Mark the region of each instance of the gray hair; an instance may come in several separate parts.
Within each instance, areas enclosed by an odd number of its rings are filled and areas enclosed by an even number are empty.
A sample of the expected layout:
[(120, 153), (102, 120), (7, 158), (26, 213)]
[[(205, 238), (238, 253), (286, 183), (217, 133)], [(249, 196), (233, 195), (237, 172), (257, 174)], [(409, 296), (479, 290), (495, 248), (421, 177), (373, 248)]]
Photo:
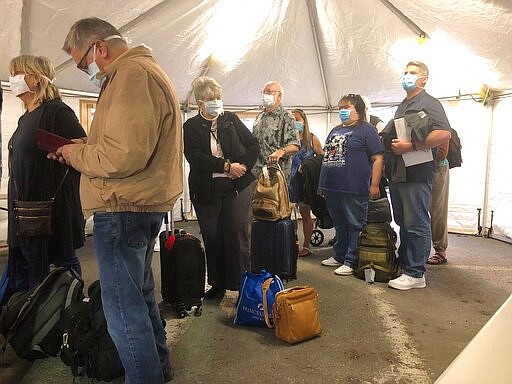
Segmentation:
[(280, 92), (282, 98), (284, 95), (284, 91), (283, 87), (280, 82), (276, 81), (277, 80), (273, 80), (266, 83), (263, 88), (264, 89), (268, 86), (275, 85), (279, 88), (279, 92)]
[(196, 101), (204, 101), (205, 98), (221, 98), (222, 94), (222, 88), (220, 84), (214, 79), (206, 76), (202, 76), (195, 79), (192, 84), (194, 95)]
[(106, 21), (103, 20), (96, 17), (92, 17), (79, 20), (73, 24), (69, 31), (62, 48), (69, 55), (72, 49), (82, 50), (96, 40), (102, 40), (110, 36), (117, 35), (121, 36), (120, 32), (112, 25)]
[(428, 77), (429, 76), (429, 72), (428, 68), (426, 64), (420, 61), (412, 61), (408, 62), (407, 66), (414, 66), (419, 67), (424, 75)]

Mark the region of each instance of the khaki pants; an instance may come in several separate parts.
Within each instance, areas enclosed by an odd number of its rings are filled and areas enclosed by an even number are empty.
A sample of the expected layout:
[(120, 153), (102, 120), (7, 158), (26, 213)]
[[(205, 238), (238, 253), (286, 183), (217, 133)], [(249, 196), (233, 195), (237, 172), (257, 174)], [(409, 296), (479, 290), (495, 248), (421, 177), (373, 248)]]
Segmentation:
[(435, 251), (440, 253), (445, 257), (445, 252), (448, 246), (448, 232), (447, 227), (448, 211), (449, 189), (449, 169), (448, 165), (437, 167), (434, 176), (432, 186), (431, 198), (429, 210), (431, 218), (431, 223), (432, 241)]

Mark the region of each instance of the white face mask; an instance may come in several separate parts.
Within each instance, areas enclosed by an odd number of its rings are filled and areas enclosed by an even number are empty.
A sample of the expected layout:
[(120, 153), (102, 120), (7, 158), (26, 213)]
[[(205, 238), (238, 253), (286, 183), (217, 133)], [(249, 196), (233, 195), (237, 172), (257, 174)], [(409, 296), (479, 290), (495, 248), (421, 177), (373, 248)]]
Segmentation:
[(216, 100), (212, 100), (204, 102), (204, 106), (206, 111), (209, 115), (217, 117), (218, 116), (224, 113), (222, 100), (218, 99)]
[(264, 107), (268, 107), (272, 106), (275, 102), (274, 95), (272, 94), (263, 94), (262, 100), (263, 104)]
[(32, 92), (29, 87), (25, 80), (25, 74), (20, 74), (18, 75), (9, 77), (9, 81), (11, 90), (15, 95), (15, 96), (19, 96), (27, 92)]

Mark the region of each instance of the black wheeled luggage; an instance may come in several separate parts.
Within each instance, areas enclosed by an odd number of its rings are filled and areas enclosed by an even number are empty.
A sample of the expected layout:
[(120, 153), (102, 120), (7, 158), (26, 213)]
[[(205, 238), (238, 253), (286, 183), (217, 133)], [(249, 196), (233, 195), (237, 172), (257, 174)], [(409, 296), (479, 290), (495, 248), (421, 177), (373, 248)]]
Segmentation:
[(175, 310), (179, 318), (184, 318), (194, 307), (194, 315), (199, 316), (202, 312), (202, 299), (204, 298), (205, 278), (205, 253), (200, 240), (196, 237), (182, 230), (175, 229), (169, 230), (168, 220), (166, 214), (165, 221), (167, 229), (159, 234), (160, 249), (161, 283), (161, 291), (163, 300), (171, 305)]
[(253, 273), (259, 273), (263, 268), (273, 274), (277, 275), (283, 280), (289, 280), (296, 279), (297, 269), (298, 245), (298, 241), (295, 224), (289, 217), (278, 221), (264, 221), (256, 220), (252, 222), (251, 237), (251, 269)]

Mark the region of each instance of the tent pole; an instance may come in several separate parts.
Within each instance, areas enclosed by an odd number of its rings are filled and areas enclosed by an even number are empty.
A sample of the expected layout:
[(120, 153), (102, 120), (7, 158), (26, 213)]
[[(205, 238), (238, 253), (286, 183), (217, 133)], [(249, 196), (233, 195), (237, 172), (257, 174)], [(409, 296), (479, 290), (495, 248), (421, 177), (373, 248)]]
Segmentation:
[(29, 27), (28, 12), (29, 12), (27, 4), (28, 0), (23, 0), (23, 3), (21, 13), (21, 27), (20, 50), (20, 54), (28, 54), (30, 51), (29, 42), (30, 40), (29, 33), (27, 30)]
[(483, 203), (482, 216), (482, 228), (484, 228), (483, 236), (486, 237), (488, 233), (484, 232), (487, 227), (489, 206), (489, 201), (488, 203), (489, 195), (489, 185), (490, 171), (491, 153), (493, 129), (494, 103), (492, 103), (490, 110), (490, 125), (488, 131), (487, 147), (486, 162), (485, 174), (484, 191)]
[(321, 54), (319, 44), (319, 40), (317, 30), (317, 26), (318, 16), (316, 12), (314, 0), (308, 0), (307, 3), (308, 11), (308, 15), (311, 26), (315, 48), (315, 50), (319, 68), (325, 100), (325, 104), (328, 110), (331, 110), (330, 99), (326, 83), (326, 79), (325, 74), (324, 65)]
[(321, 78), (322, 86), (325, 100), (325, 104), (327, 112), (326, 127), (326, 134), (328, 133), (331, 125), (330, 121), (331, 119), (331, 114), (332, 106), (330, 102), (330, 98), (326, 82), (325, 69), (321, 54), (320, 49), (319, 39), (317, 31), (318, 21), (318, 15), (316, 11), (315, 5), (316, 1), (312, 0), (308, 0), (307, 3), (308, 13), (308, 17), (310, 22), (318, 65)]
[(415, 23), (401, 11), (388, 0), (380, 0), (380, 2), (388, 8), (393, 13), (405, 24), (418, 36), (422, 36), (426, 38), (430, 39), (429, 35), (425, 32)]
[[(202, 67), (201, 68), (201, 72), (198, 77), (206, 76), (208, 73), (214, 61), (214, 59), (213, 54), (210, 54), (206, 59)], [(185, 109), (187, 113), (190, 112), (190, 99), (192, 95), (193, 91), (192, 87), (188, 92), (185, 101), (186, 109)]]
[[(147, 17), (157, 13), (164, 7), (169, 4), (172, 0), (163, 0), (158, 3), (122, 26), (117, 28), (122, 35), (126, 31), (128, 31), (134, 26), (138, 24), (142, 21)], [(71, 57), (55, 67), (55, 72), (58, 73), (73, 64), (75, 63)]]

